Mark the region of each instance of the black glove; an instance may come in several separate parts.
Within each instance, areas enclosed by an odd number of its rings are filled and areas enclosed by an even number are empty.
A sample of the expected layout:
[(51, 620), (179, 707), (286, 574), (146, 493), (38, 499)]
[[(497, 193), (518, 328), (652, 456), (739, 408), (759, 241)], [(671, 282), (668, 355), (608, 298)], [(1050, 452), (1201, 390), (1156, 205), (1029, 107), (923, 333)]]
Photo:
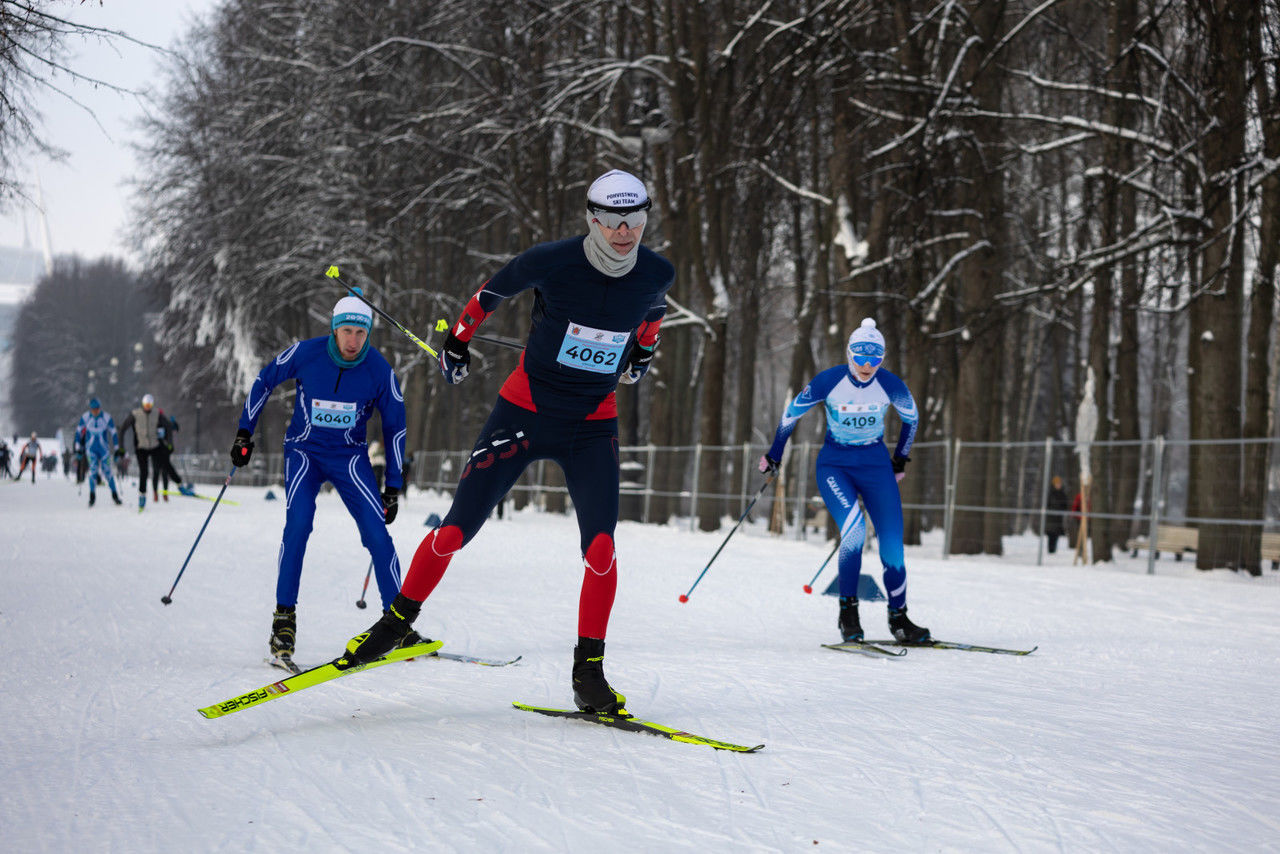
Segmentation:
[(780, 465), (780, 461), (773, 458), (766, 454), (761, 457), (759, 463), (759, 471), (767, 476), (773, 476), (777, 474)]
[(647, 371), (653, 359), (656, 350), (656, 346), (652, 349), (646, 349), (637, 343), (632, 349), (625, 367), (619, 377), (619, 381), (624, 384), (633, 384), (639, 381)]
[(902, 456), (895, 453), (892, 457), (891, 464), (897, 480), (900, 481), (904, 475), (906, 463), (910, 460), (909, 456)]
[(230, 452), (231, 460), (236, 467), (244, 467), (249, 461), (255, 444), (251, 439), (252, 433), (242, 428), (238, 430)]
[(399, 492), (398, 488), (388, 486), (383, 489), (381, 498), (384, 511), (384, 524), (389, 525), (395, 520), (398, 510), (398, 496)]
[[(121, 459), (125, 456), (125, 452), (122, 447), (118, 447), (114, 452), (114, 456), (117, 460)], [(83, 456), (83, 451), (81, 455)]]
[(439, 367), (446, 380), (450, 385), (459, 383), (468, 376), (470, 360), (469, 344), (458, 339), (451, 331), (446, 338), (439, 354)]

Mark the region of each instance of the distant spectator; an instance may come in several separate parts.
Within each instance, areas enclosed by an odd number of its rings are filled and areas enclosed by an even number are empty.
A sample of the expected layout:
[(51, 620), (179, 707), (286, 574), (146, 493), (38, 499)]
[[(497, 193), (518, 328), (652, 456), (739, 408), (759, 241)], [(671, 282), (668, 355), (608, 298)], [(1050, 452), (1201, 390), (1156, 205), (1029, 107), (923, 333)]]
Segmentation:
[(1065, 519), (1065, 514), (1068, 508), (1068, 500), (1064, 489), (1062, 477), (1054, 475), (1052, 478), (1046, 504), (1045, 534), (1047, 541), (1047, 549), (1050, 554), (1056, 553), (1058, 539), (1066, 534)]

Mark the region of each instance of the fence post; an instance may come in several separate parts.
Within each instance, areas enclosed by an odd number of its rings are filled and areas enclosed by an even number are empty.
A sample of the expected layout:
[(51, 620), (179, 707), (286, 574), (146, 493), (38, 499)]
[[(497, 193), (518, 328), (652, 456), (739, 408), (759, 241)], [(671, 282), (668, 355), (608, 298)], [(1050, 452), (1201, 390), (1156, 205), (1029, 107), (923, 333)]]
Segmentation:
[(957, 437), (954, 441), (954, 454), (951, 453), (951, 446), (947, 444), (946, 473), (946, 483), (944, 491), (946, 498), (946, 509), (944, 514), (945, 524), (943, 551), (942, 558), (946, 560), (949, 556), (955, 507), (955, 482), (959, 466), (959, 460), (962, 442)]
[(1160, 503), (1162, 490), (1164, 437), (1160, 435), (1156, 437), (1153, 453), (1153, 467), (1149, 523), (1149, 542), (1147, 574), (1155, 575), (1155, 556), (1158, 545), (1157, 531), (1160, 518)]
[(698, 513), (697, 508), (699, 495), (700, 481), (700, 470), (702, 451), (702, 444), (698, 442), (695, 446), (690, 512), (690, 530), (695, 532), (698, 528)]
[(1042, 566), (1046, 524), (1047, 495), (1049, 490), (1051, 474), (1052, 436), (1047, 436), (1045, 440), (1044, 462), (1044, 470), (1040, 508), (1040, 523), (1037, 556), (1037, 566)]
[(656, 449), (654, 445), (650, 444), (647, 447), (646, 479), (642, 515), (642, 523), (646, 524), (649, 523), (651, 500), (653, 493), (653, 486), (655, 455)]
[(800, 540), (807, 539), (806, 530), (807, 488), (807, 476), (810, 469), (809, 461), (811, 450), (811, 443), (805, 442), (800, 445), (802, 463), (798, 470), (797, 477), (796, 505), (797, 511), (797, 525), (795, 539)]

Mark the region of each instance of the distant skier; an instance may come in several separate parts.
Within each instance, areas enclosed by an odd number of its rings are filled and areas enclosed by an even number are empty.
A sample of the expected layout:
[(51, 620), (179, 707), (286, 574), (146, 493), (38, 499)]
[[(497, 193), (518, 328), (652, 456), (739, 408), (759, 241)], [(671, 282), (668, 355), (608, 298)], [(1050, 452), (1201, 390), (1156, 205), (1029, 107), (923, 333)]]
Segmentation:
[(30, 464), (32, 484), (35, 484), (37, 464), (44, 456), (36, 434), (33, 430), (28, 441), (24, 444), (19, 453), (20, 467), (14, 480), (20, 480), (24, 472)]
[[(886, 354), (885, 341), (873, 318), (866, 318), (847, 340), (847, 364), (826, 369), (813, 378), (785, 409), (770, 450), (759, 461), (762, 473), (776, 472), (788, 439), (802, 416), (820, 402), (825, 406), (828, 430), (816, 463), (817, 485), (832, 518), (839, 525), (841, 540), (838, 561), (840, 604), (838, 623), (844, 641), (860, 641), (865, 637), (859, 620), (857, 593), (866, 526), (858, 500), (860, 495), (875, 527), (888, 599), (888, 625), (897, 641), (918, 644), (930, 640), (930, 630), (913, 624), (907, 617), (902, 505), (898, 482), (902, 479), (918, 421), (917, 405), (903, 380), (880, 367)], [(892, 457), (883, 442), (886, 415), (890, 406), (897, 410), (903, 424)]]
[[(148, 393), (142, 397), (141, 406), (133, 410), (118, 427), (122, 446), (124, 437), (132, 427), (134, 434), (134, 447), (139, 467), (139, 491), (138, 506), (140, 511), (146, 507), (146, 484), (149, 472), (152, 480), (152, 501), (159, 501), (158, 489), (161, 470), (165, 463), (166, 452), (162, 445), (162, 436), (173, 429), (170, 420), (156, 407), (153, 395)], [(186, 495), (194, 494), (192, 487), (184, 484), (175, 471), (170, 473), (179, 487), (179, 491)]]
[(112, 499), (118, 506), (122, 503), (112, 471), (111, 456), (123, 454), (119, 441), (119, 436), (113, 418), (102, 409), (100, 401), (96, 397), (89, 400), (89, 409), (80, 417), (75, 434), (75, 444), (82, 448), (86, 458), (89, 487), (88, 506), (93, 507), (96, 501), (96, 486), (99, 472), (105, 476), (110, 487)]
[[(162, 410), (162, 417), (167, 418), (167, 424), (162, 424), (157, 431), (160, 442), (152, 459), (155, 472), (159, 474), (162, 488), (160, 492), (163, 501), (168, 502), (170, 480), (181, 485), (181, 479), (172, 463), (172, 457), (175, 447), (175, 441), (174, 434), (180, 429), (176, 417), (165, 415)], [(194, 489), (190, 486), (183, 487), (179, 485), (179, 492), (189, 496), (194, 495)], [(153, 472), (153, 482), (156, 475)]]
[(604, 639), (617, 585), (614, 538), (619, 506), (619, 466), (615, 387), (641, 379), (653, 357), (675, 270), (667, 260), (639, 243), (651, 203), (642, 181), (616, 169), (593, 181), (585, 199), (588, 234), (536, 246), (513, 258), (476, 292), (447, 336), (438, 359), (448, 383), (461, 382), (469, 372), (469, 343), (479, 325), (508, 298), (534, 289), (533, 316), (527, 343), (517, 367), (506, 381), (464, 468), (448, 515), (419, 545), (399, 597), (378, 623), (349, 642), (343, 659), (352, 663), (367, 662), (391, 650), (408, 632), (424, 601), (440, 581), (454, 554), (475, 536), (495, 506), (530, 464), (544, 458), (560, 464), (578, 520), (584, 575), (580, 594), (572, 682), (575, 702), (579, 708), (611, 713), (624, 708), (625, 697), (611, 688), (603, 674)]
[(10, 467), (11, 451), (7, 442), (0, 438), (0, 471), (5, 476), (13, 479), (14, 477)]
[[(255, 444), (250, 440), (264, 405), (276, 386), (292, 379), (296, 384), (293, 415), (284, 439), (286, 520), (278, 560), (276, 603), (269, 645), (277, 665), (291, 670), (296, 639), (296, 611), (304, 553), (314, 520), (317, 493), (326, 481), (331, 482), (359, 527), (362, 542), (372, 558), (384, 610), (390, 606), (400, 586), (401, 569), (393, 542), (385, 528), (397, 517), (407, 419), (401, 389), (389, 362), (367, 342), (373, 314), (365, 301), (349, 296), (338, 301), (333, 310), (329, 335), (295, 342), (262, 369), (247, 396), (230, 456), (235, 466), (248, 464)], [(375, 408), (380, 412), (384, 440), (393, 464), (387, 469), (386, 486), (379, 495), (366, 446), (366, 424)]]

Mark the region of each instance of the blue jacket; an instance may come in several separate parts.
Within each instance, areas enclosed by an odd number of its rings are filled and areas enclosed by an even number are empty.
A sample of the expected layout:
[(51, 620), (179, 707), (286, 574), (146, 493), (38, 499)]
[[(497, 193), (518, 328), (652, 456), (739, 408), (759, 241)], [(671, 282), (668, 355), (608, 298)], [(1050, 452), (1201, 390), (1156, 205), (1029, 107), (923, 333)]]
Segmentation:
[(827, 430), (819, 462), (837, 465), (857, 460), (859, 447), (883, 446), (885, 419), (890, 406), (897, 410), (902, 423), (894, 453), (904, 457), (908, 456), (917, 428), (918, 414), (913, 397), (903, 380), (881, 367), (867, 383), (860, 383), (846, 366), (836, 366), (820, 372), (787, 407), (779, 424), (768, 456), (779, 461), (787, 442), (801, 416), (822, 402), (827, 418)]
[(276, 386), (292, 378), (296, 383), (294, 411), (284, 439), (285, 448), (295, 447), (310, 452), (366, 450), (366, 424), (375, 406), (381, 415), (385, 446), (389, 450), (385, 485), (401, 489), (406, 431), (406, 418), (403, 396), (394, 372), (384, 357), (370, 346), (363, 361), (351, 367), (340, 366), (328, 355), (328, 335), (296, 342), (263, 368), (249, 392), (239, 423), (240, 428), (253, 432), (263, 406)]

